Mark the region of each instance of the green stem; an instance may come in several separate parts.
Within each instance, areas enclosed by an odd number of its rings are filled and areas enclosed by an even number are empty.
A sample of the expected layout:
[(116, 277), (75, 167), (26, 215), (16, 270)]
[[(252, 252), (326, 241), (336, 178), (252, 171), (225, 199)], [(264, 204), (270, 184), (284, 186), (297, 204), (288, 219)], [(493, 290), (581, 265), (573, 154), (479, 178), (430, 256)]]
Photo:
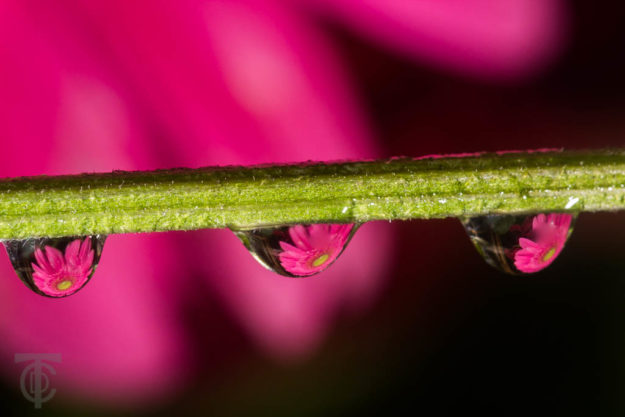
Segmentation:
[(625, 150), (620, 150), (583, 152), (577, 151), (485, 154), (470, 157), (415, 160), (404, 158), (381, 161), (344, 162), (340, 163), (166, 170), (149, 172), (120, 172), (53, 177), (34, 177), (0, 180), (0, 238), (7, 239), (43, 236), (59, 236), (224, 228), (244, 229), (289, 223), (344, 222), (473, 216), (491, 213), (516, 213), (538, 211), (583, 211), (616, 210), (625, 208)]

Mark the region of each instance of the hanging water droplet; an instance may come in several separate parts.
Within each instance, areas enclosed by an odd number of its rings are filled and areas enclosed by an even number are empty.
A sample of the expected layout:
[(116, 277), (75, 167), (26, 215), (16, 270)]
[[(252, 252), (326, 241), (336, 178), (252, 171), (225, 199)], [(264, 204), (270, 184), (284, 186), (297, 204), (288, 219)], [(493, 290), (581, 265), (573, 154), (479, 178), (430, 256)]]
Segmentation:
[(576, 215), (564, 213), (542, 213), (530, 215), (490, 215), (470, 218), (463, 220), (463, 224), (468, 234), (478, 251), (488, 264), (504, 272), (511, 274), (527, 274), (540, 271), (550, 265), (559, 255), (572, 231)]
[(34, 292), (41, 295), (51, 297), (63, 297), (73, 294), (82, 288), (89, 281), (95, 270), (100, 259), (106, 236), (102, 235), (77, 236), (58, 238), (33, 238), (21, 240), (11, 240), (3, 242), (15, 270), (20, 279)]
[(292, 277), (302, 277), (314, 275), (324, 270), (338, 258), (354, 234), (358, 226), (354, 224), (311, 224), (262, 228), (246, 231), (235, 231), (235, 233), (254, 257), (266, 268), (285, 276)]

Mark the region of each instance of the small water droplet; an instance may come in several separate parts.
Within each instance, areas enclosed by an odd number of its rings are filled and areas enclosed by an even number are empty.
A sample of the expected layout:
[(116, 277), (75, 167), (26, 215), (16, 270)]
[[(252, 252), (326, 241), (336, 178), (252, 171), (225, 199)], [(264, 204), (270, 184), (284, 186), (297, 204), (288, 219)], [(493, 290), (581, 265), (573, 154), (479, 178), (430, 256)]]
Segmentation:
[(576, 215), (564, 213), (542, 213), (530, 215), (490, 215), (470, 218), (463, 221), (463, 225), (476, 248), (489, 265), (509, 274), (526, 274), (538, 272), (550, 265), (559, 255), (572, 231)]
[(73, 294), (85, 286), (93, 274), (100, 259), (106, 236), (102, 235), (94, 235), (92, 236), (77, 236), (58, 238), (33, 238), (21, 240), (9, 240), (3, 242), (18, 277), (34, 292), (43, 296), (59, 298)]
[(569, 197), (569, 199), (566, 205), (565, 204), (565, 209), (570, 209), (578, 203), (580, 199), (577, 197)]
[(262, 228), (246, 231), (235, 231), (235, 233), (258, 262), (268, 269), (285, 276), (292, 277), (302, 277), (314, 275), (323, 271), (337, 259), (352, 238), (359, 225), (353, 224), (310, 224)]

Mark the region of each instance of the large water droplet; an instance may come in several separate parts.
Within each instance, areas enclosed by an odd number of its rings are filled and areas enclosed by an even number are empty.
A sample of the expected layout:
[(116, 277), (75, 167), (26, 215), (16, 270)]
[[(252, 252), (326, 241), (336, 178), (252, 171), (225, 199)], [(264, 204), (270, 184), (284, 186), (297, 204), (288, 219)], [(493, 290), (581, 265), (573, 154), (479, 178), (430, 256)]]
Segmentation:
[(559, 255), (572, 231), (576, 215), (564, 213), (543, 213), (530, 215), (490, 215), (470, 218), (462, 221), (468, 234), (478, 251), (488, 264), (504, 272), (511, 274), (526, 274), (538, 272), (550, 265)]
[(265, 267), (279, 274), (290, 277), (302, 277), (314, 275), (324, 270), (336, 260), (350, 241), (358, 226), (354, 224), (311, 224), (262, 228), (246, 231), (234, 231), (253, 256)]
[(15, 270), (20, 279), (34, 292), (41, 295), (51, 297), (63, 297), (73, 294), (82, 288), (89, 281), (95, 270), (100, 259), (106, 235), (95, 235), (93, 236), (77, 236), (58, 238), (33, 238), (21, 240), (11, 240), (3, 242)]

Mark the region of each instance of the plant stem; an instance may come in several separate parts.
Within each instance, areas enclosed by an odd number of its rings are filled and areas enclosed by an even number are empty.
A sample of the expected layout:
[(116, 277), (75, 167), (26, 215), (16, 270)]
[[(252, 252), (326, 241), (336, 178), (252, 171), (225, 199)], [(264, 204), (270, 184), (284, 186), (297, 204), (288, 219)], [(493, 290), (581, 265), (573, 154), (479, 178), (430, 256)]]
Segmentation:
[(523, 152), (429, 159), (400, 158), (383, 161), (371, 161), (247, 167), (214, 167), (198, 169), (181, 169), (146, 172), (120, 172), (52, 177), (32, 177), (0, 180), (0, 238), (8, 239), (48, 236), (62, 236), (221, 228), (248, 229), (263, 226), (293, 223), (364, 222), (374, 220), (398, 220), (472, 216), (493, 213), (515, 213), (545, 211), (584, 211), (617, 210), (625, 208), (625, 150), (583, 151)]

